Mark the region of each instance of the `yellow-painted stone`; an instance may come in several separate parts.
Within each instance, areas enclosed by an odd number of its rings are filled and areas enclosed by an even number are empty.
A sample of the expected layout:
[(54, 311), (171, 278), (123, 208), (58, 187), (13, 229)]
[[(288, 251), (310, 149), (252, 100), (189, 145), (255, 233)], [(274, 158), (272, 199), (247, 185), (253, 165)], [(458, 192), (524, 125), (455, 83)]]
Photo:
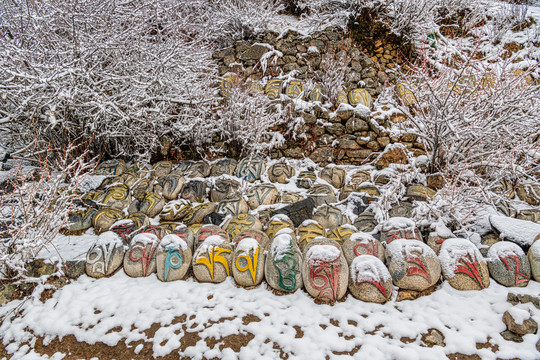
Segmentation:
[(365, 106), (370, 109), (372, 108), (373, 102), (371, 96), (367, 90), (363, 89), (354, 89), (349, 92), (348, 96), (348, 100), (351, 105), (354, 106), (361, 104)]
[(268, 97), (273, 100), (279, 98), (282, 90), (283, 81), (280, 79), (270, 79), (265, 88), (265, 92)]

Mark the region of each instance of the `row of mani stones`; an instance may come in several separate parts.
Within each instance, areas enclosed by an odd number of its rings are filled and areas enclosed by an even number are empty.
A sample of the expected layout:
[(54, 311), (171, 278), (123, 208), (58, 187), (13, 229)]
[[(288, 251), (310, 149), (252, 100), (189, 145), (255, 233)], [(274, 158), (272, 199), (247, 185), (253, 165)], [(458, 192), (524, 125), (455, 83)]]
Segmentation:
[[(251, 160), (222, 159), (211, 165), (203, 161), (182, 163), (175, 165), (168, 161), (157, 162), (152, 168), (128, 168), (122, 160), (115, 160), (101, 164), (94, 173), (107, 176), (98, 189), (91, 190), (79, 196), (82, 209), (70, 214), (70, 224), (63, 230), (65, 234), (77, 235), (93, 227), (96, 233), (106, 232), (113, 223), (123, 218), (135, 219), (141, 226), (149, 223), (148, 218), (159, 216), (162, 222), (174, 227), (176, 222), (182, 222), (187, 225), (206, 222), (205, 218), (210, 217), (209, 223), (220, 224), (226, 215), (235, 216), (265, 206), (281, 203), (289, 205), (274, 212), (285, 212), (297, 226), (304, 220), (312, 217), (312, 210), (316, 207), (319, 218), (342, 218), (340, 211), (328, 205), (360, 195), (365, 198), (355, 202), (358, 206), (356, 212), (362, 212), (366, 203), (374, 200), (380, 194), (376, 185), (370, 185), (371, 173), (367, 171), (358, 171), (348, 180), (344, 169), (329, 166), (318, 171), (310, 170), (297, 172), (293, 167), (283, 162), (272, 164), (267, 171), (264, 160), (256, 158)], [(307, 189), (306, 196), (293, 192), (280, 193), (274, 183), (287, 183), (294, 180), (297, 187)], [(419, 201), (436, 191), (421, 185), (415, 185), (407, 193), (409, 197), (417, 196)], [(272, 183), (252, 184), (244, 195), (240, 194), (241, 180), (259, 181), (264, 173)], [(259, 216), (266, 223), (273, 211), (269, 209), (259, 211)], [(337, 196), (335, 189), (340, 189)]]
[[(259, 286), (264, 279), (274, 292), (281, 295), (294, 292), (302, 288), (318, 302), (332, 303), (345, 297), (348, 290), (354, 298), (368, 302), (384, 303), (391, 299), (396, 288), (421, 292), (435, 288), (442, 279), (458, 290), (481, 290), (489, 286), (490, 276), (504, 286), (526, 286), (532, 277), (539, 282), (540, 240), (531, 245), (528, 257), (521, 248), (512, 242), (500, 241), (490, 247), (486, 260), (470, 240), (458, 238), (440, 239), (425, 243), (420, 233), (407, 218), (394, 218), (383, 223), (377, 239), (373, 234), (358, 231), (352, 226), (344, 226), (343, 236), (332, 238), (332, 231), (326, 231), (316, 221), (306, 220), (297, 229), (288, 217), (280, 215), (272, 217), (264, 229), (246, 228), (232, 236), (229, 229), (210, 224), (189, 226), (181, 225), (171, 231), (152, 224), (130, 232), (130, 220), (124, 220), (112, 226), (110, 231), (101, 234), (86, 255), (86, 273), (95, 278), (111, 276), (123, 266), (125, 273), (132, 277), (144, 277), (156, 272), (159, 280), (166, 282), (185, 279), (192, 273), (198, 282), (222, 283), (231, 275), (239, 287), (251, 288)], [(536, 264), (531, 270), (531, 261)]]
[[(292, 99), (296, 99), (301, 98), (306, 101), (317, 102), (324, 102), (323, 90), (321, 85), (316, 85), (308, 91), (304, 87), (303, 81), (295, 80), (284, 81), (283, 79), (273, 78), (265, 84), (253, 81), (248, 81), (246, 86), (250, 92), (257, 93), (265, 93), (270, 100), (280, 99), (282, 94)], [(371, 109), (373, 104), (372, 98), (369, 92), (365, 89), (356, 88), (348, 91), (340, 90), (337, 97), (337, 105), (342, 104), (348, 104), (354, 106), (361, 104)], [(220, 87), (222, 96), (228, 96), (234, 86), (238, 84), (240, 80), (236, 74), (226, 74), (221, 81)]]

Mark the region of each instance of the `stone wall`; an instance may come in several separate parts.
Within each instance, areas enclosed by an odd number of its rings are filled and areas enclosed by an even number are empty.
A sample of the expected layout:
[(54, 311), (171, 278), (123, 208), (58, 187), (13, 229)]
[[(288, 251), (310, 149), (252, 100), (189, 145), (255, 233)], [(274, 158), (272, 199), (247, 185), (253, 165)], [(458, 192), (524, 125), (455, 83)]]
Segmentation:
[[(322, 59), (328, 54), (346, 57), (345, 77), (346, 81), (343, 91), (347, 94), (354, 89), (365, 89), (375, 100), (386, 86), (392, 86), (395, 77), (392, 70), (401, 61), (398, 57), (397, 45), (389, 38), (374, 39), (366, 45), (347, 37), (341, 29), (328, 28), (307, 37), (290, 30), (280, 37), (278, 33), (267, 31), (262, 39), (250, 42), (242, 41), (229, 48), (217, 52), (213, 55), (220, 65), (219, 74), (227, 78), (232, 72), (238, 81), (246, 83), (254, 82), (263, 84), (273, 78), (282, 78), (291, 73), (293, 78), (305, 82), (319, 83), (323, 76)], [(298, 136), (288, 139), (283, 148), (273, 150), (270, 157), (275, 158), (283, 157), (298, 158), (310, 157), (314, 161), (324, 165), (330, 162), (341, 164), (360, 164), (369, 161), (391, 143), (402, 143), (418, 154), (423, 153), (423, 145), (418, 142), (415, 135), (407, 134), (397, 137), (388, 135), (392, 124), (404, 120), (396, 113), (391, 111), (390, 107), (371, 108), (371, 114), (359, 111), (350, 106), (335, 104), (328, 106), (310, 102), (308, 91), (303, 97), (309, 105), (300, 110), (293, 110), (292, 117), (301, 120), (296, 130)], [(261, 65), (261, 58), (273, 48), (284, 55), (277, 58), (275, 62), (268, 61), (265, 71)], [(286, 96), (281, 96), (281, 102), (293, 104), (293, 100)], [(284, 85), (282, 93), (287, 91)]]

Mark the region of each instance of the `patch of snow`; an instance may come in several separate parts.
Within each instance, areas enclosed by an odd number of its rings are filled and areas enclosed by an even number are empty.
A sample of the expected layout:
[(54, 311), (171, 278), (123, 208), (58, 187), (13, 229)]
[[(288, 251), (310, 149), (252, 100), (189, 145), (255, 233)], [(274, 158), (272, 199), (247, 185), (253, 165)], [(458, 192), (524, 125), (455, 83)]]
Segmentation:
[(279, 260), (283, 258), (287, 253), (291, 251), (293, 238), (288, 234), (280, 234), (275, 237), (271, 245), (270, 249), (274, 260)]
[(368, 281), (375, 281), (377, 282), (381, 280), (384, 281), (391, 279), (391, 276), (388, 270), (384, 264), (381, 260), (371, 255), (361, 255), (354, 258), (350, 266), (350, 275), (352, 280), (357, 283)]
[(513, 319), (517, 326), (518, 325), (523, 325), (524, 321), (525, 321), (531, 318), (531, 315), (527, 309), (524, 309), (517, 306), (514, 306), (507, 310)]
[(183, 251), (187, 250), (188, 246), (186, 242), (182, 238), (177, 235), (173, 234), (169, 234), (165, 236), (161, 239), (160, 245), (161, 247), (167, 250), (171, 249), (178, 250), (182, 249), (182, 251)]
[(78, 188), (81, 192), (85, 193), (91, 190), (97, 189), (102, 183), (105, 179), (109, 177), (110, 176), (104, 175), (88, 175), (83, 178), (83, 179), (79, 185)]
[(315, 264), (328, 262), (332, 262), (338, 259), (341, 254), (341, 252), (339, 248), (335, 246), (331, 245), (314, 245), (310, 247), (306, 254), (306, 260), (311, 264)]
[(496, 215), (491, 215), (489, 218), (490, 222), (494, 229), (498, 231), (502, 239), (508, 240), (516, 243), (521, 246), (530, 246), (538, 235), (540, 235), (540, 224), (529, 221), (516, 219), (504, 216)]
[(124, 243), (121, 237), (117, 234), (111, 231), (107, 231), (101, 234), (100, 234), (95, 243), (97, 245), (102, 245), (113, 244), (116, 246), (120, 246), (124, 245)]
[(247, 238), (242, 239), (236, 246), (236, 250), (239, 251), (248, 252), (252, 250), (255, 251), (260, 245), (258, 241), (256, 239), (247, 237)]
[(524, 251), (516, 244), (512, 242), (506, 241), (500, 241), (490, 246), (489, 251), (488, 249), (487, 256), (488, 260), (493, 261), (500, 260), (500, 258), (505, 258), (512, 255), (520, 256), (524, 256)]
[(148, 244), (154, 244), (159, 243), (159, 239), (155, 234), (149, 233), (142, 233), (135, 235), (131, 240), (131, 245), (133, 245), (137, 243)]
[(412, 220), (408, 218), (402, 217), (393, 217), (381, 223), (381, 230), (383, 231), (400, 230), (409, 230), (414, 231), (415, 229), (415, 222)]

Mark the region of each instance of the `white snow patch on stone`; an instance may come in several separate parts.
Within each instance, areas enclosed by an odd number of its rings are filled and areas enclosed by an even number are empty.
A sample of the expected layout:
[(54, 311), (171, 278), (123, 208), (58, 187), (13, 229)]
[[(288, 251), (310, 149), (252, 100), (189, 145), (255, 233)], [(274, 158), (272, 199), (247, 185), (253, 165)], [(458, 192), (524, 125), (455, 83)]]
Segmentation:
[(116, 246), (120, 246), (124, 245), (122, 238), (117, 234), (111, 231), (108, 231), (101, 234), (100, 234), (95, 243), (95, 245), (102, 245), (113, 244)]
[(352, 262), (350, 266), (350, 275), (352, 280), (357, 283), (368, 281), (385, 281), (390, 280), (391, 276), (388, 270), (384, 264), (381, 260), (371, 255), (363, 255), (355, 257)]
[(524, 251), (516, 244), (512, 242), (506, 241), (501, 241), (492, 245), (489, 249), (487, 253), (487, 258), (491, 261), (497, 261), (501, 258), (505, 258), (512, 255), (521, 256), (525, 255)]
[(405, 229), (409, 230), (414, 231), (415, 227), (415, 222), (412, 220), (408, 218), (402, 217), (392, 217), (382, 223), (381, 226), (382, 231), (401, 230), (405, 230)]
[(287, 234), (280, 234), (275, 237), (271, 245), (270, 249), (274, 260), (280, 260), (285, 256), (287, 252), (290, 252), (292, 248), (291, 249), (293, 239), (291, 235)]
[(516, 219), (504, 216), (496, 215), (491, 215), (489, 219), (492, 226), (500, 233), (500, 237), (503, 239), (515, 242), (521, 246), (531, 246), (535, 239), (540, 233), (540, 224), (529, 221)]
[(517, 306), (515, 306), (508, 309), (509, 313), (514, 320), (514, 321), (516, 325), (523, 325), (524, 321), (525, 321), (531, 318), (531, 315), (527, 309), (524, 309)]
[(332, 262), (338, 259), (341, 254), (341, 252), (339, 248), (332, 245), (314, 245), (307, 251), (306, 255), (306, 259), (309, 263), (314, 264), (326, 262)]
[(150, 233), (141, 233), (134, 236), (131, 241), (131, 245), (133, 245), (137, 243), (150, 244), (155, 244), (159, 242), (159, 238), (154, 234)]
[(243, 239), (236, 245), (236, 250), (239, 251), (248, 252), (251, 250), (256, 251), (256, 249), (260, 246), (257, 240), (253, 238), (248, 237)]
[(186, 242), (182, 238), (177, 235), (173, 234), (169, 234), (165, 236), (164, 236), (160, 243), (161, 247), (167, 250), (171, 249), (184, 251), (187, 250), (188, 246)]

